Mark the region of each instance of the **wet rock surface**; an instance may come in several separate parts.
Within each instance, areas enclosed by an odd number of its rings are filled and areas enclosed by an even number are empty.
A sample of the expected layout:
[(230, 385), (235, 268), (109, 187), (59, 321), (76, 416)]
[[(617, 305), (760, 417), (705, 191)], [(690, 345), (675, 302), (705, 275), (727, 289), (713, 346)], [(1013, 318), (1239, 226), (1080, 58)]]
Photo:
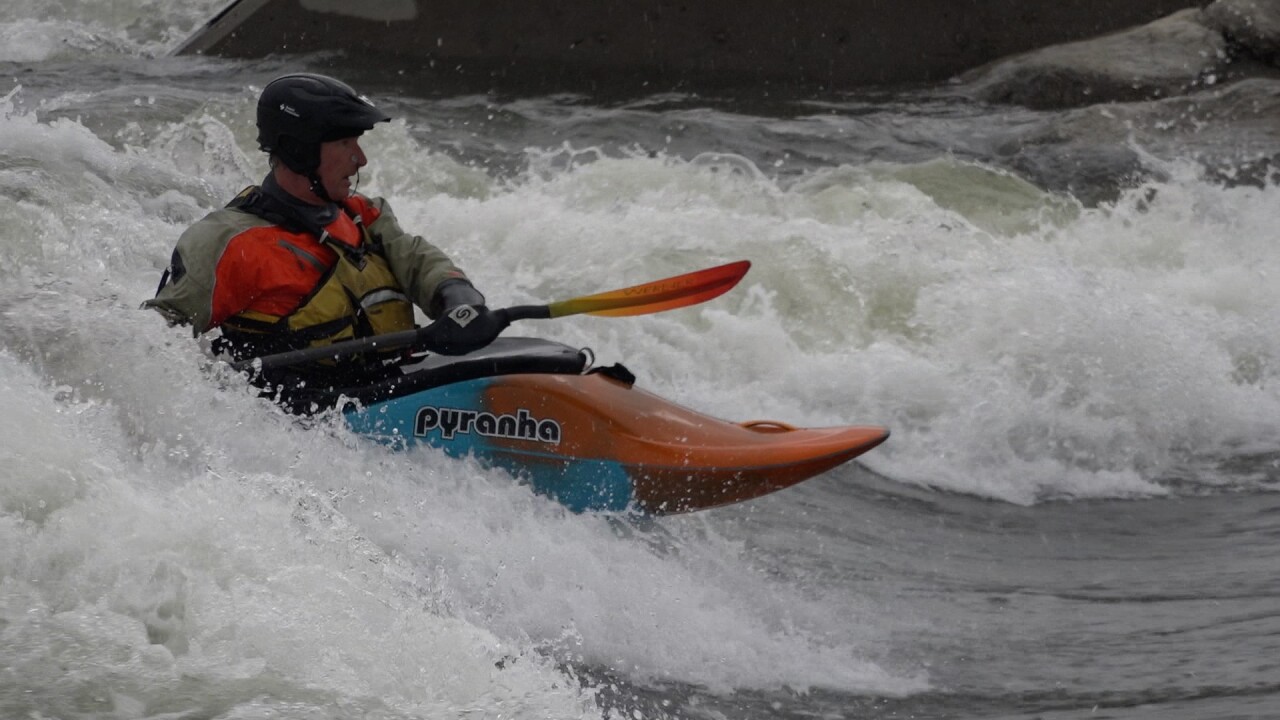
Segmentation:
[(1268, 64), (1277, 64), (1280, 59), (1280, 3), (1273, 0), (1219, 0), (1204, 10), (1202, 20), (1205, 24), (1223, 34), (1233, 46), (1239, 55), (1253, 58)]
[(1280, 0), (1220, 0), (1201, 10), (1184, 10), (1148, 24), (1090, 40), (1058, 45), (1001, 59), (961, 75), (952, 84), (952, 91), (968, 101), (1024, 108), (1040, 118), (1006, 140), (996, 154), (1006, 166), (1045, 189), (1070, 193), (1087, 204), (1108, 202), (1126, 189), (1150, 179), (1187, 171), (1188, 167), (1208, 178), (1229, 186), (1265, 184), (1280, 181)]
[(1157, 99), (1199, 91), (1207, 87), (1251, 77), (1280, 76), (1276, 61), (1280, 44), (1280, 0), (1219, 0), (1203, 10), (1187, 9), (1148, 24), (1089, 40), (1057, 45), (1001, 59), (960, 75), (955, 84), (962, 93), (986, 102), (1016, 104), (1039, 109), (1060, 109), (1110, 102), (1126, 102)]

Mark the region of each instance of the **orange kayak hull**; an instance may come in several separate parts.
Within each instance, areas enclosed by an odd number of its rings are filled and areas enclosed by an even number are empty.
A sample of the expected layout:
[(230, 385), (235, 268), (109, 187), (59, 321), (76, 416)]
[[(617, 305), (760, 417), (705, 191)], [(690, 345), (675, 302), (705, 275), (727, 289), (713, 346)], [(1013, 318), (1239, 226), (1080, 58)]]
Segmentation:
[[(653, 515), (706, 509), (752, 499), (793, 485), (838, 466), (884, 442), (890, 433), (882, 427), (795, 428), (771, 422), (733, 423), (702, 414), (600, 374), (583, 376), (543, 375), (512, 375), (492, 384), (485, 392), (491, 406), (510, 413), (521, 407), (534, 407), (563, 424), (563, 439), (556, 455), (577, 458), (607, 459), (625, 467), (632, 483), (632, 501), (638, 510)], [(515, 455), (527, 455), (528, 449), (507, 446)]]

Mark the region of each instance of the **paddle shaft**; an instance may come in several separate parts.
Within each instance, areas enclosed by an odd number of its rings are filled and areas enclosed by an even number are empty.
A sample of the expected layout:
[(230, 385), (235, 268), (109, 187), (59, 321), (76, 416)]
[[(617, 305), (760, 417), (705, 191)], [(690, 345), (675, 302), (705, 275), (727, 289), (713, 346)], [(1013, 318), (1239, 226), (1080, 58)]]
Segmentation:
[[(234, 371), (243, 371), (252, 369), (265, 370), (324, 360), (339, 360), (368, 352), (387, 351), (408, 347), (418, 347), (431, 350), (431, 325), (420, 328), (336, 343), (325, 346), (311, 347), (234, 362), (230, 365)], [(509, 321), (524, 319), (542, 319), (550, 317), (548, 305), (527, 305), (495, 310), (494, 314), (504, 314)]]
[[(738, 283), (750, 267), (748, 260), (731, 263), (617, 290), (541, 305), (525, 305), (493, 310), (508, 323), (516, 320), (557, 318), (578, 314), (589, 314), (607, 316), (624, 316), (654, 313), (704, 302), (726, 292)], [(311, 347), (234, 362), (231, 366), (236, 371), (255, 369), (264, 370), (323, 360), (338, 360), (367, 352), (392, 350), (409, 347), (431, 350), (438, 346), (433, 344), (434, 323), (426, 327), (336, 343), (325, 346)]]

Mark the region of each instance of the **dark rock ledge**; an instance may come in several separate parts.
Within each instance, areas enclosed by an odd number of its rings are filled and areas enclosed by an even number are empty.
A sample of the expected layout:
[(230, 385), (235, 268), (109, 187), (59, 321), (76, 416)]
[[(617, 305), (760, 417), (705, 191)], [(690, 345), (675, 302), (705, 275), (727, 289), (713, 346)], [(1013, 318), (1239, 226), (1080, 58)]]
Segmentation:
[(1110, 102), (1126, 102), (1166, 98), (1248, 78), (1280, 78), (1280, 0), (1218, 0), (1204, 9), (1186, 9), (1145, 25), (1088, 40), (1062, 44), (1004, 58), (959, 75), (954, 83), (960, 91), (985, 102), (1015, 104), (1038, 109), (1061, 109)]

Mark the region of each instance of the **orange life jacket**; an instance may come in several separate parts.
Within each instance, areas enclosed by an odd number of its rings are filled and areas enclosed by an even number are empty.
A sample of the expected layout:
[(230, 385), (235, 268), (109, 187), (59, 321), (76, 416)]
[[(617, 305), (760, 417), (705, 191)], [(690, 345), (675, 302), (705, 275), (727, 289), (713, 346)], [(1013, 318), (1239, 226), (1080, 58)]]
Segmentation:
[[(259, 286), (279, 289), (258, 297), (256, 302), (222, 322), (223, 335), (237, 355), (257, 355), (412, 329), (415, 325), (413, 306), (396, 279), (378, 243), (365, 228), (364, 216), (373, 210), (359, 197), (348, 199), (335, 221), (317, 231), (294, 231), (276, 224), (250, 230), (255, 235), (247, 245), (262, 255), (261, 274), (273, 276)], [(230, 205), (259, 215), (261, 196), (256, 188), (249, 188)]]

